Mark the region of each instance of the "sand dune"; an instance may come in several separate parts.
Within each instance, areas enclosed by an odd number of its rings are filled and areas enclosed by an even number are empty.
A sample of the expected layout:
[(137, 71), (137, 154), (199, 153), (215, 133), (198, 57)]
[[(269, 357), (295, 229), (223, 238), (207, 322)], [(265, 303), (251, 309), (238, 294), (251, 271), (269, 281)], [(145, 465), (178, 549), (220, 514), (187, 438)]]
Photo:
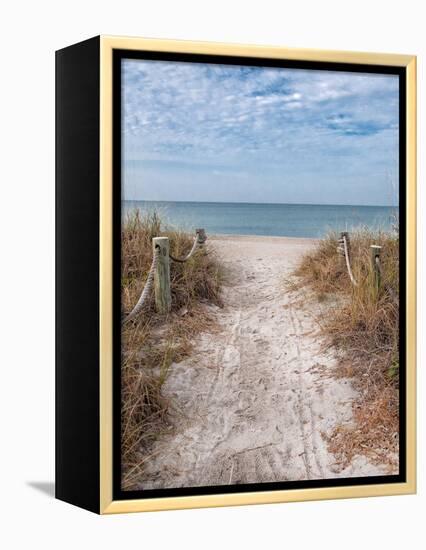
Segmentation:
[(343, 471), (335, 462), (335, 458), (328, 453), (324, 435), (331, 433), (334, 426), (351, 422), (352, 416), (351, 402), (355, 395), (349, 380), (332, 378), (332, 369), (335, 359), (331, 351), (325, 353), (316, 320), (321, 306), (325, 316), (327, 305), (318, 304), (302, 293), (288, 290), (285, 281), (302, 255), (314, 244), (314, 240), (274, 237), (226, 236), (210, 238), (209, 246), (221, 256), (228, 272), (227, 283), (224, 292), (224, 309), (211, 308), (219, 327), (218, 332), (202, 334), (197, 340), (193, 355), (182, 363), (172, 365), (164, 390), (172, 403), (171, 419), (174, 429), (157, 440), (146, 468), (145, 477), (139, 484), (140, 489), (164, 488), (333, 478), (338, 477), (380, 475), (387, 473), (360, 456)]

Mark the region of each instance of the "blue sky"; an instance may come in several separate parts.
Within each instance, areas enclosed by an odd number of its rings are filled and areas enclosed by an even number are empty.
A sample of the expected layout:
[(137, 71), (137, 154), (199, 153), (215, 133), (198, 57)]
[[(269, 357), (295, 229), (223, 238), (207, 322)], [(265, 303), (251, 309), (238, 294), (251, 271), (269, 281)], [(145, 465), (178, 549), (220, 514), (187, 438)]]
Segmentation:
[(123, 198), (129, 200), (160, 200), (382, 205), (397, 205), (398, 169), (398, 80), (396, 76), (292, 69), (247, 67), (160, 61), (124, 60), (122, 68), (123, 120)]

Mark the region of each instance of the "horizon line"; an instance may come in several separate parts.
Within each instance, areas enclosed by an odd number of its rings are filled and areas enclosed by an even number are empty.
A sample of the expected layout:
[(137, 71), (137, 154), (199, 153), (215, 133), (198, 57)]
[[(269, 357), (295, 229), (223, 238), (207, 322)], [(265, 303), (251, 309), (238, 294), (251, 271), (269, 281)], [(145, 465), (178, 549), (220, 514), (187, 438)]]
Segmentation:
[(266, 205), (274, 205), (297, 206), (342, 206), (365, 207), (399, 208), (399, 204), (397, 205), (364, 204), (352, 204), (330, 203), (291, 203), (269, 202), (234, 201), (197, 201), (175, 200), (159, 200), (137, 199), (121, 199), (121, 202), (140, 202), (163, 203), (179, 203), (202, 204), (236, 204), (259, 205), (259, 204)]

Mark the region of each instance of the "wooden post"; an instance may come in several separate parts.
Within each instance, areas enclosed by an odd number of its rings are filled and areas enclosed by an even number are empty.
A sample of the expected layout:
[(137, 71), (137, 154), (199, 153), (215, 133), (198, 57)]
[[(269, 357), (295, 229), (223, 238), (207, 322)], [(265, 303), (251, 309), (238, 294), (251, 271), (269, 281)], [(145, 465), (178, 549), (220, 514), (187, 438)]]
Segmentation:
[(340, 233), (342, 241), (345, 237), (348, 252), (348, 256), (350, 256), (350, 245), (349, 232), (345, 231)]
[(342, 266), (345, 266), (345, 262), (344, 243), (344, 238), (346, 238), (346, 241), (348, 249), (348, 255), (349, 253), (349, 237), (348, 232), (340, 232), (340, 243), (337, 250), (340, 258), (340, 262)]
[(204, 228), (197, 228), (196, 231), (197, 238), (199, 245), (204, 245), (204, 244), (207, 239), (207, 237)]
[(153, 247), (153, 253), (159, 252), (156, 268), (154, 275), (154, 284), (156, 309), (158, 313), (165, 314), (169, 312), (171, 308), (170, 274), (169, 253), (169, 241), (168, 237), (156, 237), (152, 239)]
[(370, 247), (371, 255), (371, 259), (372, 269), (374, 276), (374, 283), (377, 292), (380, 288), (381, 282), (381, 276), (379, 264), (380, 260), (381, 246), (377, 245), (371, 245)]

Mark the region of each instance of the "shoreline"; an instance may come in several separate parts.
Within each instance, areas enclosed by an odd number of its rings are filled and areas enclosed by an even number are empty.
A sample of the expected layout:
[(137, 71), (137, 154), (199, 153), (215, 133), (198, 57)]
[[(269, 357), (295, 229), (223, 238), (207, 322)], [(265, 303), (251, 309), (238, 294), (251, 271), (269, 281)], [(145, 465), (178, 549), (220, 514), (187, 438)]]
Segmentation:
[(375, 208), (398, 209), (400, 205), (372, 205), (352, 204), (318, 203), (302, 203), (280, 202), (266, 202), (224, 201), (210, 201), (172, 200), (156, 200), (134, 199), (122, 199), (121, 202), (124, 206), (125, 203), (150, 204), (189, 204), (212, 205), (210, 204), (219, 205), (240, 205), (259, 206), (257, 205), (266, 206), (294, 206), (298, 207), (302, 206), (337, 207), (362, 208)]
[(247, 242), (251, 240), (259, 242), (281, 241), (286, 242), (287, 240), (289, 244), (297, 244), (297, 240), (304, 244), (316, 244), (322, 240), (321, 238), (307, 237), (283, 236), (268, 235), (234, 234), (210, 234), (206, 231), (207, 237), (207, 241), (212, 240), (219, 241), (217, 240), (233, 241), (231, 240), (238, 241)]

